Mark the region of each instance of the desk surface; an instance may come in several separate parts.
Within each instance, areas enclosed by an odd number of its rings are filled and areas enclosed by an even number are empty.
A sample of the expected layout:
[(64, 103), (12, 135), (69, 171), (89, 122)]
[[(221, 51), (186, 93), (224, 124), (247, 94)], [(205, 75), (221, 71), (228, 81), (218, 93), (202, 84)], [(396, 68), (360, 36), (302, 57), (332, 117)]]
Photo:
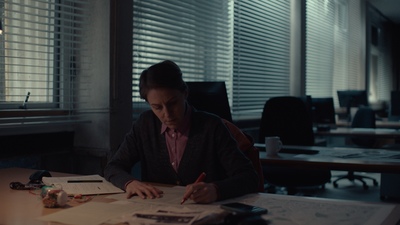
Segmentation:
[[(396, 129), (400, 129), (400, 121), (395, 121), (381, 120), (377, 120), (376, 123), (376, 127), (379, 128), (387, 128)], [(336, 122), (336, 126), (339, 127), (350, 127), (352, 123), (344, 120), (340, 120)]]
[[(352, 148), (334, 147), (312, 146), (284, 146), (283, 150), (287, 149), (292, 150), (308, 150), (315, 151), (315, 154), (302, 154), (302, 152), (292, 154), (284, 153), (279, 153), (278, 156), (267, 156), (265, 151), (260, 151), (260, 159), (262, 163), (267, 163), (270, 165), (276, 165), (300, 168), (309, 167), (334, 170), (369, 172), (390, 173), (400, 173), (400, 151), (395, 151), (379, 149), (370, 149)], [(256, 144), (255, 145), (261, 149), (265, 148), (263, 144)]]
[(337, 129), (333, 129), (326, 131), (318, 131), (318, 129), (315, 133), (316, 136), (335, 136), (356, 137), (365, 137), (384, 138), (393, 138), (395, 139), (400, 138), (400, 131), (396, 129), (382, 128), (359, 128), (339, 127), (335, 128)]
[[(395, 225), (400, 219), (400, 205), (380, 203), (370, 203), (354, 201), (335, 200), (329, 199), (269, 194), (260, 193), (258, 194), (253, 194), (230, 200), (209, 205), (202, 205), (187, 203), (185, 207), (195, 206), (213, 209), (219, 208), (219, 204), (223, 203), (236, 201), (255, 205), (268, 208), (269, 212), (263, 218), (272, 222), (271, 224), (305, 224), (309, 225), (318, 224), (340, 224), (340, 221), (344, 219), (353, 224), (382, 224)], [(35, 219), (44, 215), (54, 215), (67, 212), (75, 211), (76, 207), (83, 208), (87, 208), (92, 205), (97, 201), (106, 202), (113, 201), (103, 196), (97, 196), (89, 203), (83, 203), (76, 205), (69, 205), (65, 208), (44, 208), (39, 197), (32, 194), (28, 191), (22, 190), (11, 190), (8, 186), (9, 182), (16, 181), (25, 182), (34, 170), (15, 168), (9, 168), (5, 169), (0, 169), (0, 187), (2, 203), (0, 206), (0, 224), (14, 225), (15, 224), (28, 224), (32, 225), (41, 224), (60, 224), (52, 222), (45, 222)], [(82, 217), (89, 217), (93, 219), (95, 212), (90, 212), (89, 215), (79, 215)], [(52, 176), (65, 176), (69, 174), (56, 173), (52, 172)], [(121, 207), (121, 204), (106, 204), (110, 207)], [(128, 201), (124, 207), (129, 209)], [(140, 199), (136, 197), (136, 206)], [(343, 215), (347, 218), (343, 218), (339, 215)], [(150, 200), (140, 200), (143, 201), (152, 201)], [(112, 197), (117, 195), (109, 195)]]

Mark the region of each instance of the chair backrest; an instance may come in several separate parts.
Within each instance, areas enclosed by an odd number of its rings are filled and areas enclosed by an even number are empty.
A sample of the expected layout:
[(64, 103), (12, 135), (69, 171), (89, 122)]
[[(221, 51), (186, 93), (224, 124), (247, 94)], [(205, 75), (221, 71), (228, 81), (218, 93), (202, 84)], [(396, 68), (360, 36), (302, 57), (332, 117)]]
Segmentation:
[(369, 107), (360, 107), (355, 114), (353, 119), (352, 122), (351, 127), (356, 128), (376, 128), (376, 122), (375, 112)]
[(245, 154), (247, 158), (249, 158), (258, 174), (259, 178), (259, 182), (258, 191), (260, 192), (264, 192), (264, 177), (262, 168), (261, 163), (259, 157), (259, 152), (258, 148), (254, 146), (254, 143), (252, 138), (248, 135), (239, 129), (237, 126), (230, 122), (224, 119), (222, 119), (225, 124), (230, 131), (231, 134), (237, 142), (238, 144), (239, 149)]
[(198, 110), (206, 111), (217, 115), (222, 118), (232, 122), (232, 118), (229, 103), (226, 89), (225, 82), (221, 81), (217, 81), (213, 82), (186, 82), (189, 89), (188, 102)]
[(266, 101), (263, 111), (259, 131), (259, 142), (264, 143), (265, 136), (279, 136), (284, 145), (295, 145), (310, 146), (314, 145), (314, 137), (313, 126), (310, 114), (303, 100), (297, 97), (291, 96), (283, 96), (281, 97), (273, 97)]
[[(352, 128), (376, 128), (376, 123), (375, 112), (369, 107), (360, 107), (355, 114), (351, 125)], [(372, 138), (351, 138), (352, 142), (357, 145), (363, 147), (372, 147), (376, 144), (376, 140)]]

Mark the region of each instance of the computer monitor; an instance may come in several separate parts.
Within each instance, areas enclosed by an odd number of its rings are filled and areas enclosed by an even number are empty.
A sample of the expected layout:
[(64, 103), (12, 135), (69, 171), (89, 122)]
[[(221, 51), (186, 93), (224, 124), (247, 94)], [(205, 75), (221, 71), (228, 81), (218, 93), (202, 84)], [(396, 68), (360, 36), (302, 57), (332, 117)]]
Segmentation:
[(391, 121), (399, 121), (400, 119), (400, 91), (391, 91), (391, 94), (390, 107), (388, 119)]
[(221, 81), (208, 81), (204, 82), (186, 82), (189, 89), (188, 102), (196, 108), (196, 109), (209, 112), (217, 115), (231, 122), (232, 122), (232, 118), (229, 103), (225, 82)]
[(367, 91), (365, 90), (338, 90), (337, 93), (340, 106), (341, 107), (351, 107), (368, 106), (368, 98)]
[(350, 108), (355, 107), (365, 106), (369, 106), (368, 102), (368, 98), (367, 91), (365, 90), (338, 90), (337, 93), (340, 107), (346, 107), (346, 114), (348, 118), (349, 122), (351, 119)]
[(327, 126), (334, 127), (336, 124), (335, 114), (334, 103), (334, 99), (331, 97), (328, 97), (324, 98), (313, 98), (311, 99), (312, 107), (312, 115), (313, 123), (318, 126), (322, 126), (326, 125)]

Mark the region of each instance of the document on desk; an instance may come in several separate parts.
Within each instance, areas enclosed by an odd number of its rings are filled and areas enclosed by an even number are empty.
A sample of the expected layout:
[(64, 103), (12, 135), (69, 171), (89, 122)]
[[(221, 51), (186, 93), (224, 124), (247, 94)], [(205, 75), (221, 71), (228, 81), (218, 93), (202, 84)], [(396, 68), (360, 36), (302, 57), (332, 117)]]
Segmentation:
[(117, 187), (112, 184), (99, 175), (85, 175), (81, 176), (59, 177), (43, 177), (42, 180), (45, 185), (59, 187), (63, 189), (68, 195), (75, 195), (79, 194), (86, 195), (109, 194), (118, 193), (123, 193), (124, 191)]
[(222, 203), (234, 201), (266, 208), (268, 209), (268, 213), (261, 217), (271, 222), (271, 224), (288, 225), (319, 225), (324, 224), (328, 225), (345, 224), (347, 225), (352, 224), (372, 225), (381, 224), (389, 224), (384, 222), (395, 208), (395, 205), (383, 203), (372, 203), (356, 201), (352, 201), (333, 199), (329, 199), (310, 197), (269, 194), (262, 193), (264, 194), (252, 194), (241, 197), (234, 200), (228, 200)]
[(112, 224), (140, 224), (144, 225), (149, 224), (153, 225), (162, 224), (175, 225), (173, 224), (188, 225), (195, 223), (208, 224), (207, 221), (220, 221), (223, 210), (219, 207), (219, 204), (195, 204), (194, 202), (188, 201), (183, 205), (180, 204), (185, 187), (156, 187), (163, 190), (164, 194), (162, 198), (152, 199), (142, 199), (137, 196), (127, 199), (125, 194), (112, 194), (106, 198), (115, 200), (109, 203), (97, 202), (88, 202), (78, 206), (67, 208), (57, 212), (37, 218), (42, 221), (57, 222), (64, 224), (87, 225)]

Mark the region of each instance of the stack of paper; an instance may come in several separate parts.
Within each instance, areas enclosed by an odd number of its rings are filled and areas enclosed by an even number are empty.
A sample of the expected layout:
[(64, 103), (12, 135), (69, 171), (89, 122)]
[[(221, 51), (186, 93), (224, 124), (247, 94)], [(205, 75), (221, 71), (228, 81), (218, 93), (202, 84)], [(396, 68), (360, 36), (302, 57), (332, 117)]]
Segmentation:
[(108, 194), (116, 193), (120, 193), (125, 192), (112, 184), (99, 175), (85, 175), (83, 176), (57, 177), (43, 177), (42, 180), (45, 185), (50, 186), (54, 186), (63, 190), (69, 195), (79, 195), (77, 194), (85, 195)]

